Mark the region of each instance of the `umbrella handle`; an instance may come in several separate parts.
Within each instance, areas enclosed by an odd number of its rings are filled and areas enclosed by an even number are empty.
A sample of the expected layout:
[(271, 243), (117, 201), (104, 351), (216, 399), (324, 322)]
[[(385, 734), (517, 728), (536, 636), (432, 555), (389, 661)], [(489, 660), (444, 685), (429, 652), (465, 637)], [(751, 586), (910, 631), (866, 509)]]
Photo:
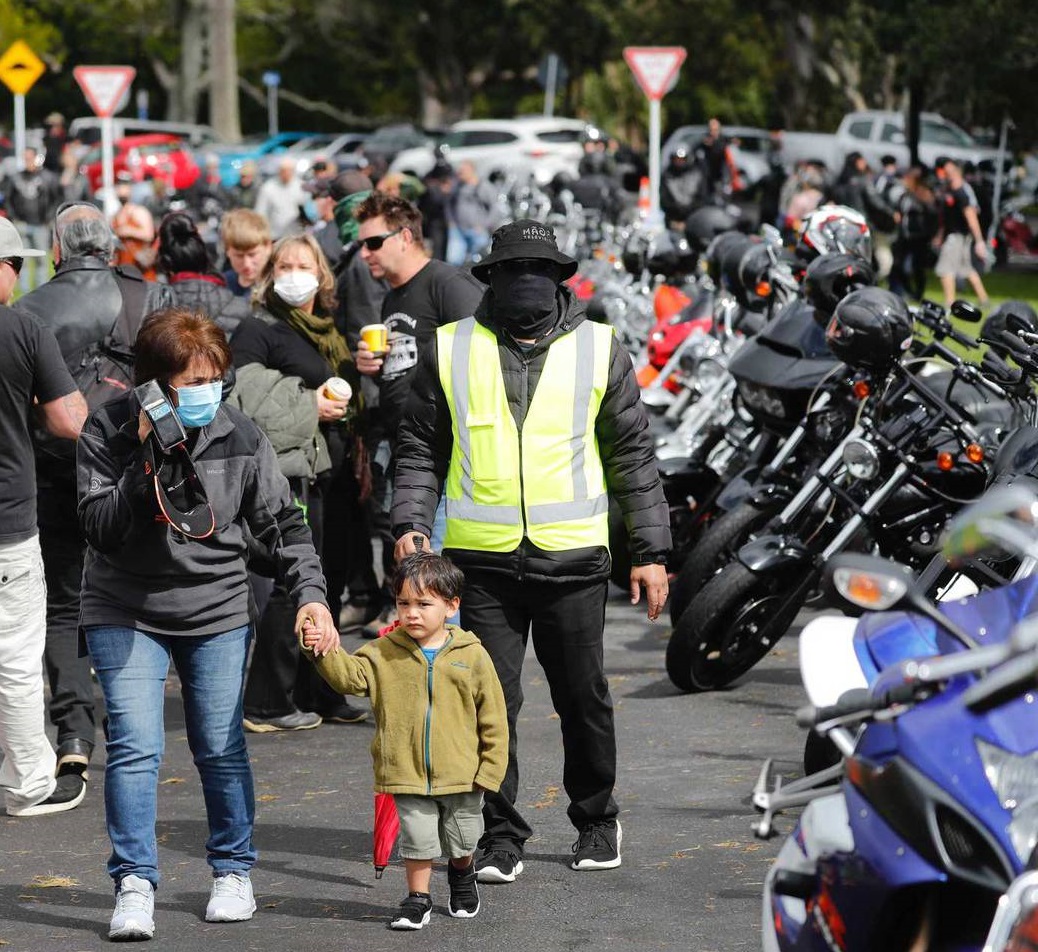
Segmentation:
[(375, 876), (376, 879), (381, 879), (386, 868), (385, 866), (374, 866)]

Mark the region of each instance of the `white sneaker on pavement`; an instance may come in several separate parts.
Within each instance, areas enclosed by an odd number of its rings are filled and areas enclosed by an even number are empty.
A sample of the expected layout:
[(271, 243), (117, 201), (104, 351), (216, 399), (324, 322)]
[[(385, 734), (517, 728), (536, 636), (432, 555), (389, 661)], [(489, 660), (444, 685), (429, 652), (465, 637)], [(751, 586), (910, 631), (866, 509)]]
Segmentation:
[(233, 922), (251, 919), (256, 907), (251, 879), (247, 873), (232, 873), (214, 877), (210, 900), (206, 908), (205, 919), (209, 922)]
[(150, 881), (132, 874), (125, 877), (120, 881), (116, 897), (116, 904), (110, 924), (108, 938), (117, 941), (133, 941), (150, 939), (154, 936), (155, 928), (154, 917), (154, 889)]

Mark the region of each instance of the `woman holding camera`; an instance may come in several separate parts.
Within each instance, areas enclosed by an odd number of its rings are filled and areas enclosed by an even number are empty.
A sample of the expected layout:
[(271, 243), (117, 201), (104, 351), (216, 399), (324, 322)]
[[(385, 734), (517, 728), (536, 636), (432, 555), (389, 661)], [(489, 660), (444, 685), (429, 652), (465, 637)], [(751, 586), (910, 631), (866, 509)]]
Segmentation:
[[(252, 778), (242, 725), (243, 680), (250, 637), (246, 567), (246, 528), (274, 560), (297, 607), (296, 627), (309, 617), (325, 629), (335, 630), (326, 602), (325, 583), (302, 512), (294, 505), (269, 441), (247, 417), (221, 403), (222, 381), (232, 359), (224, 333), (204, 315), (175, 308), (154, 312), (143, 324), (136, 342), (135, 384), (155, 380), (169, 401), (143, 411), (135, 393), (100, 407), (87, 420), (78, 448), (79, 516), (88, 544), (83, 580), (80, 622), (107, 707), (105, 798), (107, 828), (113, 846), (108, 865), (118, 896), (108, 935), (114, 939), (146, 939), (154, 935), (154, 892), (159, 882), (155, 828), (158, 773), (164, 744), (163, 705), (165, 680), (172, 660), (181, 681), (188, 740), (201, 781), (209, 824), (207, 857), (214, 879), (205, 919), (216, 922), (248, 920), (256, 909), (249, 874), (257, 856), (252, 841), (255, 805)], [(158, 437), (168, 446), (170, 426), (162, 411), (175, 414), (186, 438), (179, 448), (163, 452)]]

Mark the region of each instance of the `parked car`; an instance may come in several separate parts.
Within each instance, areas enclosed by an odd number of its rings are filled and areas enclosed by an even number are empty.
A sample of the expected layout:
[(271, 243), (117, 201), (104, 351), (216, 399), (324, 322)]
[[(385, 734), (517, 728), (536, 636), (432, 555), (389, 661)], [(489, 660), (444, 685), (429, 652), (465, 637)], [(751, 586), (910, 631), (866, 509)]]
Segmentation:
[(443, 129), (434, 132), (417, 127), (409, 123), (396, 123), (383, 126), (375, 130), (366, 140), (362, 149), (364, 156), (370, 159), (382, 158), (388, 166), (404, 150), (432, 148), (438, 138), (442, 137)]
[[(530, 173), (543, 185), (561, 172), (576, 176), (588, 124), (580, 120), (539, 116), (514, 119), (468, 120), (456, 123), (437, 143), (436, 147), (452, 165), (467, 160), (472, 162), (482, 177), (486, 178), (493, 172), (506, 171), (523, 175)], [(399, 153), (390, 165), (390, 171), (409, 172), (421, 177), (432, 168), (436, 157), (435, 150), (428, 148), (409, 149)]]
[[(130, 136), (140, 136), (152, 134), (163, 134), (172, 135), (186, 142), (189, 147), (195, 150), (208, 150), (221, 145), (221, 140), (215, 131), (208, 125), (189, 123), (169, 122), (157, 120), (143, 120), (130, 117), (113, 117), (113, 136), (116, 141)], [(101, 120), (95, 116), (72, 118), (68, 130), (69, 140), (79, 140), (85, 147), (101, 143)]]
[[(128, 136), (114, 142), (114, 173), (129, 172), (135, 181), (158, 178), (163, 180), (174, 189), (180, 191), (190, 188), (200, 176), (200, 168), (185, 141), (174, 135), (153, 133), (146, 135)], [(99, 144), (84, 155), (81, 161), (81, 171), (87, 178), (92, 191), (97, 191), (102, 184), (101, 148)]]
[[(745, 188), (753, 188), (768, 172), (767, 156), (771, 147), (769, 130), (746, 126), (722, 126), (722, 132), (729, 140), (732, 156)], [(691, 151), (707, 134), (707, 125), (689, 125), (677, 128), (666, 140), (661, 150), (661, 162), (665, 168), (670, 157), (679, 146), (684, 145)]]
[(281, 161), (286, 157), (291, 157), (296, 160), (296, 170), (298, 175), (302, 176), (309, 172), (313, 162), (319, 155), (344, 167), (358, 165), (357, 151), (368, 138), (367, 134), (356, 132), (347, 132), (339, 134), (318, 134), (301, 139), (294, 143), (281, 153), (273, 153), (263, 156), (258, 162), (258, 169), (261, 177), (269, 177), (276, 174)]
[(280, 132), (273, 136), (260, 135), (247, 137), (239, 144), (218, 146), (207, 150), (218, 154), (221, 181), (224, 186), (229, 187), (237, 184), (243, 163), (250, 160), (258, 164), (265, 156), (283, 154), (292, 144), (318, 134), (313, 132), (294, 131), (292, 132)]
[[(835, 134), (790, 132), (783, 132), (783, 159), (790, 168), (801, 160), (821, 160), (834, 172), (842, 167), (845, 156), (854, 151), (860, 152), (874, 169), (879, 167), (881, 157), (888, 154), (893, 155), (901, 167), (906, 167), (910, 159), (907, 142), (905, 116), (897, 111), (867, 110), (848, 113), (843, 118)], [(971, 162), (977, 165), (988, 163), (993, 171), (997, 158), (997, 149), (981, 145), (965, 131), (937, 113), (923, 112), (920, 117), (919, 159), (930, 167), (942, 156), (961, 162)]]

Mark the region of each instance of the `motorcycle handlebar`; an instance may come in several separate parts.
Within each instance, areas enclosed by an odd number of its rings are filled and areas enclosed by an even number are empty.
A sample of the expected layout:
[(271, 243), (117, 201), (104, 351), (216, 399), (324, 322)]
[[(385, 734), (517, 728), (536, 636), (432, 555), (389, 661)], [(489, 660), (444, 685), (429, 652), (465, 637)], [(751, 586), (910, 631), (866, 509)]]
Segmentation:
[(811, 728), (826, 722), (867, 716), (895, 705), (908, 703), (914, 701), (922, 690), (927, 690), (930, 686), (914, 682), (907, 682), (892, 687), (877, 695), (864, 688), (853, 689), (843, 693), (834, 705), (819, 707), (809, 705), (798, 709), (795, 714), (796, 722), (800, 727)]

